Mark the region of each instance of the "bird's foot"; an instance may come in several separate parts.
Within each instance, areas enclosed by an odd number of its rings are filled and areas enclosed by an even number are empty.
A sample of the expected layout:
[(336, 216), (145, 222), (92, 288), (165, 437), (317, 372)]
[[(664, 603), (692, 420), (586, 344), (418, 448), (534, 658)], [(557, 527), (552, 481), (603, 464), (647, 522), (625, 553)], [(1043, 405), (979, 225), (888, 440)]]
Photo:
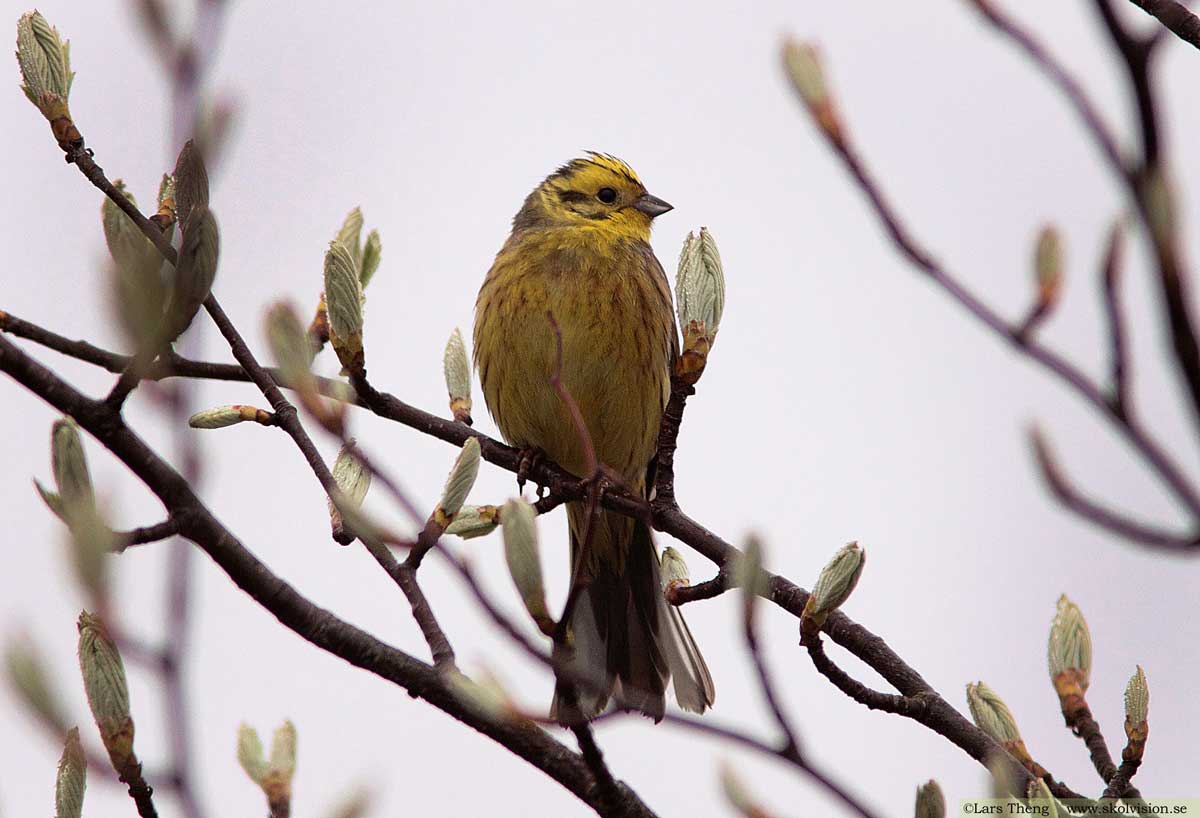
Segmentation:
[[(529, 473), (540, 464), (545, 457), (545, 452), (541, 448), (535, 447), (529, 447), (519, 451), (520, 458), (517, 473), (518, 492), (523, 494), (525, 485), (529, 478)], [(544, 489), (539, 483), (537, 490), (537, 495), (540, 500)]]

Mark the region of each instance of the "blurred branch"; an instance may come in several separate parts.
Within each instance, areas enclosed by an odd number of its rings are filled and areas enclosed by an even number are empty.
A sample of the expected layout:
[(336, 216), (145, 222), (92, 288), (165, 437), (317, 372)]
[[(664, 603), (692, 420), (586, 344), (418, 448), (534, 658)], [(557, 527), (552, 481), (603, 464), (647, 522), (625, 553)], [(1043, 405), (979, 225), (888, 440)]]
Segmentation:
[[(804, 99), (816, 126), (866, 197), (897, 251), (919, 269), (924, 275), (997, 336), (1011, 344), (1019, 354), (1035, 362), (1073, 390), (1107, 420), (1139, 454), (1143, 460), (1189, 511), (1193, 527), (1200, 527), (1200, 493), (1190, 480), (1124, 405), (1119, 406), (1076, 365), (1013, 325), (950, 274), (911, 234), (864, 165), (851, 141), (844, 123), (837, 119), (827, 96), (818, 110), (813, 99)], [(1167, 220), (1148, 201), (1145, 172), (1128, 170), (1110, 135), (1078, 84), (1029, 35), (997, 11), (987, 0), (972, 0), (990, 22), (1016, 41), (1055, 81), (1074, 104), (1118, 174), (1130, 184), (1147, 228)], [(1194, 338), (1182, 299), (1183, 286), (1175, 260), (1173, 230), (1164, 232), (1160, 225), (1156, 246), (1176, 344), (1176, 356), (1193, 395), (1195, 406), (1200, 411), (1200, 359), (1195, 356)], [(1108, 530), (1143, 544), (1193, 550), (1200, 540), (1196, 534), (1174, 535), (1128, 523), (1114, 512), (1072, 496), (1066, 507)], [(1157, 131), (1146, 71), (1145, 48), (1134, 44), (1114, 20), (1114, 33), (1129, 61), (1142, 116), (1147, 173), (1157, 160)], [(1102, 10), (1112, 13), (1106, 0), (1096, 0)], [(1167, 196), (1162, 188), (1152, 195)]]
[(1131, 411), (1129, 395), (1127, 347), (1120, 289), (1123, 236), (1121, 223), (1117, 221), (1110, 230), (1102, 268), (1103, 292), (1110, 347), (1110, 387), (1112, 391), (1111, 400), (1114, 410), (1124, 417)]
[(205, 551), (239, 587), (289, 628), (316, 646), (395, 683), (498, 742), (554, 779), (598, 812), (607, 815), (648, 816), (654, 815), (629, 787), (623, 787), (620, 811), (605, 811), (596, 793), (596, 779), (584, 760), (545, 733), (526, 722), (512, 724), (496, 722), (449, 686), (438, 670), (382, 642), (310, 602), (265, 566), (211, 513), (180, 474), (157, 455), (126, 424), (121, 415), (102, 403), (86, 397), (0, 336), (0, 369), (63, 413), (69, 415), (132, 470), (152, 490), (170, 512), (187, 511), (181, 533)]

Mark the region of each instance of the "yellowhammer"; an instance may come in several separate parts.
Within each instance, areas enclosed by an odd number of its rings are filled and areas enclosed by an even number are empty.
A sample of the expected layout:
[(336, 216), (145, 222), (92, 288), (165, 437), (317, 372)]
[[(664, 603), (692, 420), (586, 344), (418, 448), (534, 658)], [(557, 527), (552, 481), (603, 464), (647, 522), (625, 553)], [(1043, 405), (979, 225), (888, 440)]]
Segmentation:
[[(657, 432), (669, 392), (669, 372), (679, 349), (670, 292), (664, 273), (649, 244), (651, 220), (673, 208), (648, 192), (630, 167), (613, 156), (593, 153), (556, 169), (527, 198), (513, 221), (513, 230), (487, 275), (477, 298), (473, 353), (488, 407), (506, 440), (517, 448), (540, 451), (572, 473), (587, 478), (584, 448), (568, 409), (551, 384), (558, 343), (548, 313), (560, 327), (562, 347), (561, 380), (580, 409), (598, 458), (637, 493), (650, 490)], [(592, 527), (588, 561), (579, 568), (585, 587), (569, 620), (575, 670), (591, 679), (607, 679), (606, 691), (579, 690), (579, 706), (584, 718), (595, 716), (613, 696), (619, 706), (638, 710), (658, 720), (664, 714), (664, 690), (673, 676), (677, 702), (685, 709), (702, 713), (715, 699), (711, 676), (679, 610), (666, 604), (660, 587), (658, 555), (647, 526), (628, 517), (602, 510)], [(585, 533), (587, 503), (571, 502), (567, 505), (573, 572)], [(551, 710), (562, 718), (557, 691)]]

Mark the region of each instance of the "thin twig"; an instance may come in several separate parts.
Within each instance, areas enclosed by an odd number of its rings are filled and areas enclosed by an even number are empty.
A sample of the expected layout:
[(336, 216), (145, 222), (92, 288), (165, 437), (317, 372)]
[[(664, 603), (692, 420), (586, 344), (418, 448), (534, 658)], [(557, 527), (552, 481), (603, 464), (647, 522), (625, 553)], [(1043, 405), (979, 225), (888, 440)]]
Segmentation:
[(1113, 408), (1122, 417), (1126, 417), (1130, 411), (1128, 354), (1120, 288), (1123, 235), (1122, 223), (1118, 220), (1111, 229), (1108, 238), (1102, 266), (1102, 278), (1106, 320), (1107, 320), (1110, 352), (1110, 384)]
[(1157, 19), (1164, 26), (1154, 35), (1155, 41), (1168, 31), (1175, 34), (1178, 38), (1200, 49), (1200, 19), (1185, 6), (1175, 0), (1131, 0), (1132, 3)]

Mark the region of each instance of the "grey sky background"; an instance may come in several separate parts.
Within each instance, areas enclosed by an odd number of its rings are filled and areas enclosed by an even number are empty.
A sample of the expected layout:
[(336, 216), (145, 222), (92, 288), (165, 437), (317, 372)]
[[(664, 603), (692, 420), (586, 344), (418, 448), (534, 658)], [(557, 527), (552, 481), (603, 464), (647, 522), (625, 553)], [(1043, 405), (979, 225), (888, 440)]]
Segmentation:
[[(1032, 463), (1025, 430), (1037, 420), (1071, 473), (1090, 491), (1149, 520), (1183, 519), (1115, 435), (1060, 387), (993, 339), (899, 259), (788, 91), (777, 62), (784, 34), (819, 40), (846, 125), (888, 193), (935, 255), (1006, 315), (1020, 315), (1030, 301), (1032, 241), (1040, 223), (1056, 221), (1067, 242), (1067, 290), (1044, 337), (1098, 375), (1107, 365), (1097, 271), (1104, 231), (1126, 203), (1068, 109), (1028, 64), (959, 2), (924, 0), (902, 4), (734, 3), (233, 4), (211, 88), (238, 107), (232, 142), (211, 175), (223, 246), (215, 293), (260, 352), (264, 309), (284, 296), (310, 310), (319, 291), (322, 250), (355, 204), (383, 234), (383, 264), (367, 295), (366, 358), (375, 383), (426, 409), (445, 412), (440, 351), (455, 325), (469, 333), (476, 290), (525, 194), (550, 170), (588, 148), (616, 153), (677, 209), (657, 221), (653, 246), (671, 272), (686, 231), (708, 225), (725, 259), (729, 298), (719, 340), (684, 423), (677, 466), (680, 503), (735, 544), (755, 530), (766, 540), (769, 566), (807, 587), (840, 544), (859, 539), (870, 559), (847, 613), (880, 635), (964, 713), (964, 684), (983, 678), (1008, 700), (1037, 759), (1077, 789), (1100, 791), (1082, 744), (1064, 729), (1045, 666), (1045, 638), (1058, 594), (1068, 592), (1088, 615), (1097, 654), (1089, 700), (1116, 753), (1120, 753), (1123, 685), (1140, 662), (1152, 688), (1151, 737), (1138, 785), (1151, 796), (1195, 796), (1199, 624), (1194, 612), (1198, 563), (1144, 553), (1080, 523), (1047, 498)], [(194, 710), (196, 771), (210, 815), (262, 814), (262, 797), (235, 764), (235, 730), (243, 719), (265, 732), (291, 717), (300, 740), (294, 816), (323, 816), (342, 793), (367, 784), (381, 814), (587, 815), (583, 805), (506, 751), (387, 683), (320, 652), (282, 628), (197, 552), (189, 689)], [(267, 428), (242, 426), (199, 435), (205, 462), (204, 500), (269, 566), (317, 603), (420, 658), (428, 655), (402, 596), (360, 548), (332, 544), (322, 492), (287, 437)], [(0, 206), (7, 255), (1, 308), (71, 336), (117, 347), (102, 276), (101, 195), (63, 162), (46, 125), (18, 91), (15, 66), (1, 99), (6, 195)], [(813, 760), (886, 814), (906, 814), (917, 783), (936, 776), (951, 802), (985, 793), (983, 769), (946, 740), (907, 720), (865, 711), (818, 676), (797, 644), (796, 621), (764, 605), (768, 659)], [(66, 563), (62, 530), (36, 498), (29, 477), (48, 477), (50, 409), (6, 379), (0, 404), (0, 522), (10, 555), (0, 578), (0, 637), (28, 631), (52, 661), (63, 696), (94, 741), (74, 658), (75, 618), (84, 601)], [(48, 0), (39, 8), (73, 43), (72, 113), (103, 167), (147, 203), (177, 150), (166, 133), (165, 86), (126, 4)], [(845, 814), (821, 792), (779, 765), (667, 727), (629, 719), (598, 731), (612, 768), (663, 815), (725, 815), (717, 764), (730, 759), (763, 802), (784, 815)], [(1200, 474), (1139, 239), (1128, 246), (1125, 283), (1140, 412), (1191, 475)], [(1086, 2), (1007, 3), (1081, 76), (1128, 146), (1134, 136), (1118, 67)], [(427, 591), (467, 670), (492, 668), (531, 709), (547, 705), (552, 681), (517, 654), (435, 559), (423, 570)], [(738, 633), (735, 597), (689, 605), (686, 613), (712, 669), (719, 695), (711, 719), (771, 733)], [(49, 813), (58, 748), (4, 689), (0, 689), (0, 813), (17, 816)], [(1200, 225), (1186, 184), (1200, 175), (1194, 84), (1200, 54), (1171, 39), (1161, 56), (1166, 144), (1173, 154), (1192, 260)], [(456, 451), (417, 433), (358, 412), (353, 431), (430, 508)], [(161, 633), (163, 544), (126, 553), (114, 566), (126, 626), (149, 639)], [(157, 522), (160, 508), (123, 466), (88, 439), (93, 475), (121, 527)], [(160, 703), (152, 679), (132, 673), (138, 753), (152, 771), (167, 759)], [(495, 537), (463, 544), (509, 610), (520, 611)], [(566, 590), (565, 524), (560, 512), (540, 524), (554, 593)], [(81, 387), (102, 395), (114, 377), (25, 345)], [(167, 453), (172, 435), (144, 394), (129, 409), (136, 428)], [(120, 788), (92, 781), (85, 815), (132, 814)], [(196, 406), (262, 401), (250, 387), (201, 383)], [(512, 476), (486, 466), (472, 500), (498, 503), (515, 492)], [(198, 319), (188, 342), (208, 359), (231, 357), (207, 321)], [(868, 684), (882, 681), (834, 646), (832, 656)], [(684, 548), (695, 579), (712, 574), (705, 560)], [(401, 517), (376, 496), (367, 503), (402, 526)], [(478, 395), (477, 425), (495, 434)], [(4, 0), (10, 26), (26, 7)]]

